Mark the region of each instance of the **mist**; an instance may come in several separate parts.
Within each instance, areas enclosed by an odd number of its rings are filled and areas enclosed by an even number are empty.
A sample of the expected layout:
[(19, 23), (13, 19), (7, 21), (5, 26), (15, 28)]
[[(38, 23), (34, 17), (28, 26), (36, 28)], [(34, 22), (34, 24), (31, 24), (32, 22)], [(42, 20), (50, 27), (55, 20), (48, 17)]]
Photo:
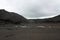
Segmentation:
[(52, 17), (56, 15), (59, 15), (60, 13), (60, 0), (0, 0), (0, 9), (4, 9), (11, 12), (15, 12), (23, 16), (28, 19), (35, 18), (39, 18)]

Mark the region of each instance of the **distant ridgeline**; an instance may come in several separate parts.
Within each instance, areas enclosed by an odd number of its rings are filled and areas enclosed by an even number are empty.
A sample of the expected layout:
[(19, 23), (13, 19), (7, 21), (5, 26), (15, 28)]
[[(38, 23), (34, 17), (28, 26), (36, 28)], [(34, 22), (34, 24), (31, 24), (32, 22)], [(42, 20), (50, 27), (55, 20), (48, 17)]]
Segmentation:
[(47, 23), (50, 22), (48, 23), (53, 22), (60, 22), (60, 15), (56, 16), (52, 18), (40, 19), (29, 19), (29, 20), (18, 14), (13, 12), (9, 12), (3, 9), (0, 9), (0, 23), (3, 23), (1, 22), (6, 23), (12, 23), (16, 24), (25, 23), (31, 22), (36, 23)]
[(9, 12), (3, 9), (0, 9), (0, 23), (2, 22), (6, 22), (10, 23), (8, 22), (13, 23), (17, 23), (15, 24), (19, 23), (23, 23), (27, 22), (27, 19), (22, 16), (18, 14), (13, 12)]
[(37, 23), (49, 23), (47, 22), (52, 23), (57, 23), (58, 22), (59, 24), (60, 20), (60, 15), (58, 15), (56, 16), (51, 18), (41, 19), (29, 19), (30, 22)]

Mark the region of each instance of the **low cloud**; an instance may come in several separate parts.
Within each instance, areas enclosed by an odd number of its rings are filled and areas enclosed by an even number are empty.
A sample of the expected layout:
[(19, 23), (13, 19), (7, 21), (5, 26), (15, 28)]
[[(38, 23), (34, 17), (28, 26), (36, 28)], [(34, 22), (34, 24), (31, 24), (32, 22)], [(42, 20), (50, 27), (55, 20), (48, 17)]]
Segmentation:
[(6, 9), (6, 10), (15, 12), (22, 15), (27, 18), (37, 18), (42, 17), (55, 15), (60, 14), (60, 0), (0, 0), (0, 9)]

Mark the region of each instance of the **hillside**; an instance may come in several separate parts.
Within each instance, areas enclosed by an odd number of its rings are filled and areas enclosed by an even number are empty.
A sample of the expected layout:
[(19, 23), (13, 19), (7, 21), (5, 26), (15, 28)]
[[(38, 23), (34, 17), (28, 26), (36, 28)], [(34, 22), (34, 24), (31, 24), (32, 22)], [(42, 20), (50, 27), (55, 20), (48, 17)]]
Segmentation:
[(58, 15), (56, 16), (51, 18), (41, 19), (29, 19), (30, 22), (38, 23), (41, 22), (60, 22), (60, 15)]
[(19, 23), (22, 23), (27, 22), (27, 19), (22, 16), (18, 14), (13, 12), (9, 12), (3, 9), (0, 9), (0, 20), (1, 24), (2, 22), (6, 22), (10, 23), (8, 22), (13, 23), (17, 23), (15, 24)]

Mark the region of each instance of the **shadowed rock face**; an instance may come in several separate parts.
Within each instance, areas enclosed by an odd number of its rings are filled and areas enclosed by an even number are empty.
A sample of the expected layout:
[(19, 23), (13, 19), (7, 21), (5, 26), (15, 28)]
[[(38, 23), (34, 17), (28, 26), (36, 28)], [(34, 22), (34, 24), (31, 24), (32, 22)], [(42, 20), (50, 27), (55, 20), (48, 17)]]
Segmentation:
[(13, 12), (9, 12), (3, 9), (1, 9), (0, 12), (0, 20), (7, 21), (14, 23), (20, 23), (27, 22), (27, 19), (22, 16), (18, 14)]

